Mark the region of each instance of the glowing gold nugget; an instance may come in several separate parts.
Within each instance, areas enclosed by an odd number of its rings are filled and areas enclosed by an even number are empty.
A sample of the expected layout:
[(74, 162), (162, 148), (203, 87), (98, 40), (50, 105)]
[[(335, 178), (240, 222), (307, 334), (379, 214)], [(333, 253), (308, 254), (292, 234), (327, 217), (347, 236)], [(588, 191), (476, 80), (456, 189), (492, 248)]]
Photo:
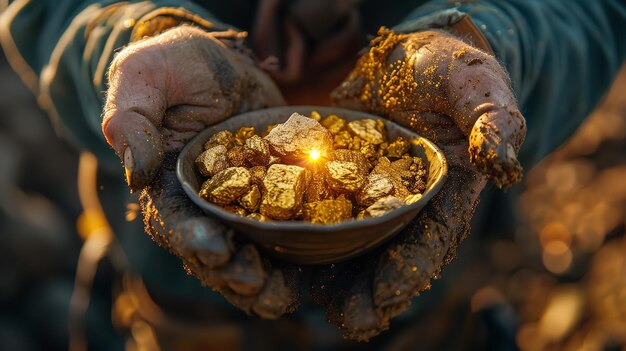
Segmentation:
[(278, 164), (274, 164), (268, 168), (266, 175), (263, 181), (263, 194), (260, 209), (261, 214), (274, 219), (284, 220), (293, 218), (301, 209), (304, 191), (306, 186), (305, 181), (306, 177), (304, 168), (298, 166)]
[(204, 145), (204, 149), (207, 150), (213, 147), (218, 145), (222, 145), (229, 149), (233, 146), (235, 141), (234, 137), (230, 131), (225, 130), (217, 133), (212, 136)]
[(334, 199), (311, 202), (304, 204), (304, 219), (313, 223), (328, 224), (339, 223), (345, 220), (352, 218), (352, 203), (341, 195), (338, 199)]
[(376, 145), (380, 144), (384, 142), (384, 138), (383, 131), (379, 130), (381, 126), (373, 119), (365, 119), (348, 122), (347, 128), (353, 135), (357, 136), (362, 139), (371, 144)]
[(332, 149), (333, 143), (332, 134), (318, 122), (307, 117), (294, 113), (286, 122), (277, 126), (264, 138), (269, 144), (273, 155), (281, 158), (284, 163), (297, 163), (301, 162), (308, 157), (312, 150), (317, 150), (322, 157), (327, 157), (332, 154)]
[(381, 174), (370, 174), (367, 179), (367, 183), (365, 185), (356, 195), (356, 201), (359, 205), (364, 206), (369, 206), (371, 205), (381, 198), (386, 196), (392, 193), (394, 189), (394, 186), (390, 179), (386, 177)]
[(203, 198), (211, 202), (222, 205), (226, 205), (234, 201), (242, 195), (249, 191), (250, 187), (250, 173), (246, 168), (240, 167), (231, 167), (217, 174), (213, 177), (203, 183), (199, 195)]
[(365, 180), (356, 163), (352, 162), (336, 161), (330, 161), (325, 164), (324, 167), (326, 178), (329, 185), (332, 189), (341, 193), (352, 193), (357, 191), (365, 184)]
[(210, 177), (224, 170), (229, 167), (228, 159), (226, 155), (227, 151), (226, 147), (222, 145), (218, 145), (208, 149), (202, 153), (196, 158), (195, 163), (200, 173), (204, 176)]

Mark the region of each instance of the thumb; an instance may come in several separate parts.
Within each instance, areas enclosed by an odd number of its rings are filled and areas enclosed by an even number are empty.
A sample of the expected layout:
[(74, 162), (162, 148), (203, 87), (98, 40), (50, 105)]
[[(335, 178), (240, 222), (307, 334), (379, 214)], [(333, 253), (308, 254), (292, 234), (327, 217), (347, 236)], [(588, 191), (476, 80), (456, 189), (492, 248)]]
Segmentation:
[(526, 127), (525, 120), (518, 108), (516, 100), (510, 87), (507, 74), (494, 57), (473, 48), (466, 46), (452, 54), (452, 62), (450, 70), (450, 81), (448, 94), (451, 98), (452, 106), (451, 116), (459, 127), (468, 135), (470, 143), (469, 148), (470, 160), (483, 174), (487, 175), (495, 182), (498, 187), (507, 187), (521, 181), (522, 167), (516, 158), (526, 134)]
[(167, 105), (167, 99), (164, 92), (168, 91), (165, 71), (157, 67), (161, 61), (157, 47), (142, 46), (142, 42), (127, 48), (118, 54), (109, 68), (109, 87), (104, 109), (102, 128), (105, 138), (120, 158), (125, 169), (126, 179), (131, 192), (143, 188), (153, 180), (161, 166), (163, 159), (163, 142), (160, 130)]
[(482, 114), (475, 123), (469, 137), (469, 148), (470, 160), (478, 169), (482, 173), (489, 176), (492, 181), (500, 188), (511, 186), (521, 181), (522, 175), (522, 167), (517, 159), (517, 154), (525, 137), (526, 129), (524, 119), (518, 110), (511, 111), (504, 108), (497, 108)]
[(124, 167), (126, 181), (132, 193), (145, 187), (154, 179), (158, 172), (163, 161), (163, 145), (161, 135), (155, 126), (147, 118), (136, 112), (130, 111), (114, 114), (103, 123), (103, 131), (109, 144), (112, 146), (116, 153), (120, 158)]

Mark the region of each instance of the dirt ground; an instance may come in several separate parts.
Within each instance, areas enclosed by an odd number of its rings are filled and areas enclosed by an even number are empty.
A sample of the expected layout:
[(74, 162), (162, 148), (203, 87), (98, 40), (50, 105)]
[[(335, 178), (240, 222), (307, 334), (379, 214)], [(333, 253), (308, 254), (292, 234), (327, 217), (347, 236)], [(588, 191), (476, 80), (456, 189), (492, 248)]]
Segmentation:
[[(482, 243), (480, 250), (489, 254), (472, 260), (472, 265), (462, 271), (469, 277), (489, 275), (477, 284), (467, 284), (471, 311), (485, 310), (492, 306), (504, 306), (504, 313), (511, 313), (517, 346), (522, 350), (626, 350), (626, 69), (623, 69), (606, 99), (572, 138), (565, 145), (527, 173), (522, 192), (517, 204), (521, 222), (514, 234)], [(0, 213), (0, 305), (0, 345), (18, 345), (20, 350), (38, 349), (43, 345), (67, 345), (66, 321), (68, 304), (80, 242), (74, 224), (81, 211), (76, 190), (77, 152), (57, 139), (46, 117), (37, 107), (34, 98), (0, 57)], [(442, 330), (422, 328), (422, 334), (449, 336), (455, 324), (443, 318)], [(472, 337), (462, 338), (468, 343), (459, 347), (470, 349)]]

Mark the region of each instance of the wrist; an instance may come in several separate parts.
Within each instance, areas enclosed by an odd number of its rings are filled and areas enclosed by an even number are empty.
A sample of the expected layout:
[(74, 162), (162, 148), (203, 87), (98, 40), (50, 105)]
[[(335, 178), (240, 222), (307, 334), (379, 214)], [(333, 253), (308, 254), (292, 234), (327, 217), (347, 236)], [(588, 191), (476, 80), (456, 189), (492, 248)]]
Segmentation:
[(490, 44), (484, 35), (473, 21), (470, 16), (455, 9), (451, 9), (438, 12), (412, 20), (406, 21), (392, 28), (395, 32), (406, 33), (417, 32), (432, 29), (436, 29), (443, 30), (455, 36), (477, 48), (493, 56), (494, 52)]
[(225, 25), (207, 20), (182, 8), (166, 7), (162, 7), (148, 13), (137, 20), (133, 27), (130, 38), (130, 42), (137, 41), (146, 38), (155, 36), (169, 29), (182, 25), (191, 25), (208, 32), (219, 31), (224, 31), (228, 29)]
[(244, 57), (244, 59), (256, 65), (257, 61), (255, 57), (244, 41), (247, 36), (247, 32), (237, 30), (232, 27), (221, 23), (208, 20), (198, 15), (181, 8), (167, 7), (162, 7), (146, 14), (142, 17), (134, 24), (130, 37), (129, 44), (138, 41), (156, 36), (176, 27), (186, 26), (198, 29), (206, 33), (214, 39), (221, 41), (223, 45)]

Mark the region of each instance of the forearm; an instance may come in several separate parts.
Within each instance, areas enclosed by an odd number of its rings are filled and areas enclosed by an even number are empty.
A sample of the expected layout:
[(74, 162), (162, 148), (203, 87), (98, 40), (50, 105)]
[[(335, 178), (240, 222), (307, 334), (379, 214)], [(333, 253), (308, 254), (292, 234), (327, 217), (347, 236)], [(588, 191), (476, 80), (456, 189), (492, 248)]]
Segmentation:
[(131, 40), (131, 36), (140, 37), (181, 22), (190, 22), (220, 30), (226, 27), (213, 20), (209, 13), (190, 2), (172, 1), (146, 1), (135, 3), (108, 1), (33, 1), (14, 1), (2, 12), (0, 33), (2, 45), (12, 65), (37, 96), (41, 105), (51, 116), (59, 133), (82, 148), (86, 148), (97, 154), (107, 164), (120, 164), (116, 157), (109, 149), (101, 132), (101, 115), (106, 83), (106, 71), (115, 53)]
[[(498, 1), (475, 1), (456, 8), (460, 12), (468, 14), (487, 39), (496, 55), (508, 71), (523, 114), (526, 118), (529, 130), (526, 141), (521, 151), (520, 158), (526, 167), (530, 167), (565, 141), (583, 121), (597, 104), (613, 80), (626, 56), (626, 43), (618, 34), (626, 25), (626, 5), (623, 1), (611, 0), (520, 0)], [(398, 27), (409, 28), (420, 18), (451, 7), (449, 1), (437, 0), (417, 9)]]

